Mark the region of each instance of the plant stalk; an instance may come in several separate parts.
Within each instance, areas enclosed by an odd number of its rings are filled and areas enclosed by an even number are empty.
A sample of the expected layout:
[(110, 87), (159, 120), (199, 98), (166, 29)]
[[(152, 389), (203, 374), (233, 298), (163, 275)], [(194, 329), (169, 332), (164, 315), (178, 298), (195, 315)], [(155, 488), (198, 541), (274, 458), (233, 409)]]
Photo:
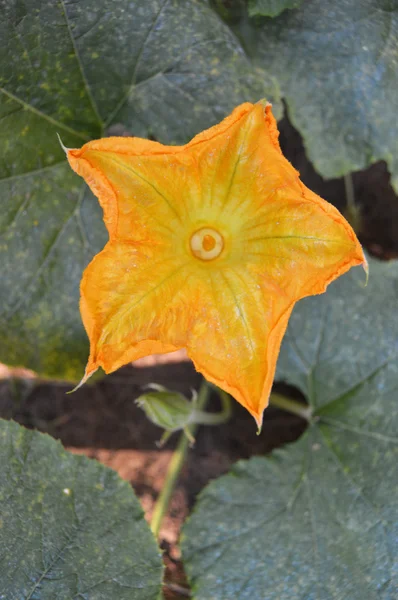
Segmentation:
[(226, 422), (230, 419), (232, 412), (231, 401), (230, 396), (226, 392), (219, 388), (215, 388), (220, 398), (222, 406), (222, 410), (216, 413), (212, 413), (206, 412), (197, 408), (193, 411), (193, 423), (207, 425), (218, 425), (222, 424)]
[(351, 174), (345, 174), (344, 177), (344, 181), (345, 191), (346, 197), (347, 207), (350, 213), (354, 213), (357, 209), (355, 200), (354, 187), (352, 178)]
[[(185, 433), (181, 433), (179, 441), (170, 461), (167, 471), (163, 487), (156, 502), (150, 526), (153, 533), (156, 538), (158, 537), (162, 521), (168, 509), (169, 503), (174, 490), (177, 479), (180, 473), (185, 460), (189, 444), (189, 439)], [(198, 395), (196, 405), (198, 410), (203, 410), (207, 402), (210, 392), (210, 388), (207, 382), (203, 379)], [(191, 434), (193, 437), (199, 424), (193, 424), (188, 427)]]
[(311, 421), (312, 417), (312, 410), (311, 406), (306, 405), (276, 393), (272, 393), (270, 397), (270, 405), (271, 405), (286, 411), (299, 416), (309, 422)]

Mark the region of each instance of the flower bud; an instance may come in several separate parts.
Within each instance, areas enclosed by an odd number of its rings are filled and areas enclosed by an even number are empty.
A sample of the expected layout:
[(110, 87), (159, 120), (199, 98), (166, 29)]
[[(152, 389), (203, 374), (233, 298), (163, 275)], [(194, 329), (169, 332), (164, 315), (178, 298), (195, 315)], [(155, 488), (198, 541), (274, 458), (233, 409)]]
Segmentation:
[(174, 431), (185, 428), (191, 421), (194, 411), (194, 404), (178, 392), (171, 392), (161, 386), (154, 385), (148, 386), (156, 391), (150, 391), (143, 394), (137, 398), (136, 402), (144, 411), (149, 419), (156, 425), (168, 431)]

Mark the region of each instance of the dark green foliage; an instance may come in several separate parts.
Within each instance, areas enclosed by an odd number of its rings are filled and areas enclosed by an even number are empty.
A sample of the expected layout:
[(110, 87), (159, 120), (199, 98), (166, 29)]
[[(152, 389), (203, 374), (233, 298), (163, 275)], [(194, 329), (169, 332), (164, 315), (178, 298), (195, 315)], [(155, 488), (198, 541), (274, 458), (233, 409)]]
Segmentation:
[(160, 593), (162, 570), (161, 557), (153, 537), (144, 519), (142, 510), (129, 485), (114, 472), (95, 461), (65, 452), (60, 443), (45, 435), (27, 430), (12, 422), (0, 421), (0, 531), (1, 539), (0, 562), (0, 598), (6, 600), (130, 600), (156, 600)]

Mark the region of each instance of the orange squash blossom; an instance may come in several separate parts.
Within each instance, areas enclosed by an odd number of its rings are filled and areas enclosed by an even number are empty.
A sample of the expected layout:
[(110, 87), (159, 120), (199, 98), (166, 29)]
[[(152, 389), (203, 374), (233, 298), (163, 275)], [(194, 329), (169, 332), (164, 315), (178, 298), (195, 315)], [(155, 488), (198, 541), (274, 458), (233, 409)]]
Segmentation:
[(90, 142), (78, 150), (67, 150), (70, 166), (84, 178), (100, 201), (109, 235), (108, 243), (86, 268), (81, 284), (81, 312), (91, 347), (83, 383), (101, 366), (107, 373), (148, 354), (165, 353), (184, 347), (199, 372), (236, 398), (253, 416), (261, 428), (263, 412), (268, 403), (281, 342), (294, 304), (303, 297), (324, 292), (328, 284), (353, 266), (366, 263), (362, 249), (351, 227), (336, 209), (307, 188), (300, 180), (298, 173), (281, 153), (276, 122), (269, 103), (242, 104), (219, 124), (199, 134), (184, 146), (166, 146), (146, 139), (112, 137)]

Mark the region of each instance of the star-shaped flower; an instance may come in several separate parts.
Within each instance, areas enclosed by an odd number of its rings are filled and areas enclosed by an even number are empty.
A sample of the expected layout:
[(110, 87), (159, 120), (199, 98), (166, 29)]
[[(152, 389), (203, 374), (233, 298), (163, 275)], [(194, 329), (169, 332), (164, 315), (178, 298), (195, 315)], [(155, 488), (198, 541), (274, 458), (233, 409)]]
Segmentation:
[(85, 179), (100, 201), (110, 241), (85, 270), (81, 285), (81, 314), (90, 340), (91, 348), (84, 381), (101, 366), (108, 374), (127, 363), (152, 353), (165, 353), (184, 347), (197, 369), (209, 380), (230, 393), (247, 408), (261, 427), (263, 409), (267, 406), (281, 342), (294, 304), (303, 297), (324, 292), (329, 283), (355, 265), (367, 265), (362, 249), (351, 227), (338, 211), (303, 185), (297, 172), (283, 156), (278, 143), (278, 131), (269, 103), (245, 103), (219, 124), (201, 133), (185, 146), (166, 146), (146, 139), (113, 137), (87, 143), (79, 150), (68, 150), (70, 166)]

